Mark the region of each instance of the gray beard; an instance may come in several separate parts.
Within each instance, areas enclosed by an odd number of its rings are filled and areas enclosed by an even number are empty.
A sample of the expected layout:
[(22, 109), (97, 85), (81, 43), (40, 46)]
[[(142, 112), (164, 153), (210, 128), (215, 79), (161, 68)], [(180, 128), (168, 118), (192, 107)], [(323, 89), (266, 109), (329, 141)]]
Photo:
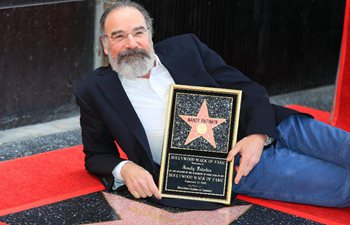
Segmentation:
[(122, 52), (115, 57), (111, 56), (110, 51), (108, 56), (112, 69), (116, 72), (121, 76), (127, 79), (136, 79), (144, 76), (151, 70), (154, 65), (155, 58), (153, 51), (149, 54), (146, 50), (142, 49), (131, 49)]

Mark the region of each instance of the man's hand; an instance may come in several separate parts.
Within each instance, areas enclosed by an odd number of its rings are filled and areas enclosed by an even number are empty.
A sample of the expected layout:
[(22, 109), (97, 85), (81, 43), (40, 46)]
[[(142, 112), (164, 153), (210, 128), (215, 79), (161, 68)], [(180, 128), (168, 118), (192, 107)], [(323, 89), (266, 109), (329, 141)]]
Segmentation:
[(146, 170), (143, 168), (132, 162), (128, 162), (122, 167), (121, 171), (121, 175), (124, 180), (127, 187), (130, 193), (136, 198), (144, 198), (153, 196), (157, 198), (157, 199), (161, 199), (161, 196), (157, 187), (154, 182), (152, 175)]
[(234, 180), (235, 184), (238, 184), (243, 176), (247, 176), (249, 173), (259, 161), (264, 147), (265, 139), (266, 141), (266, 136), (261, 134), (255, 134), (247, 136), (238, 142), (237, 142), (233, 149), (231, 149), (228, 155), (227, 160), (228, 161), (232, 161), (235, 155), (239, 153), (241, 157), (240, 156), (240, 161), (239, 166), (236, 167), (237, 174)]

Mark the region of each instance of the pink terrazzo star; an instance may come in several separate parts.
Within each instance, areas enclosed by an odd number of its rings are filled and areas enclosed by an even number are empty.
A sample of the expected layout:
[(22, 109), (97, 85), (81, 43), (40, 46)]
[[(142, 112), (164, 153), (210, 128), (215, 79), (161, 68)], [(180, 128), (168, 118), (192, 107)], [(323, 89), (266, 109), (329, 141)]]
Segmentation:
[(148, 225), (159, 225), (163, 224), (172, 225), (220, 225), (229, 224), (238, 218), (249, 209), (252, 205), (234, 206), (229, 206), (219, 209), (211, 211), (192, 211), (177, 213), (172, 213), (159, 208), (135, 201), (116, 195), (108, 193), (104, 193), (106, 199), (119, 216), (120, 220), (97, 223), (93, 223), (96, 225), (133, 225), (137, 224)]
[(206, 100), (204, 100), (197, 116), (192, 116), (180, 115), (178, 116), (191, 126), (191, 130), (185, 142), (185, 145), (200, 137), (202, 137), (206, 140), (215, 148), (216, 148), (216, 144), (214, 139), (213, 128), (214, 128), (222, 123), (226, 121), (226, 119), (217, 118), (213, 118), (209, 117), (207, 105)]

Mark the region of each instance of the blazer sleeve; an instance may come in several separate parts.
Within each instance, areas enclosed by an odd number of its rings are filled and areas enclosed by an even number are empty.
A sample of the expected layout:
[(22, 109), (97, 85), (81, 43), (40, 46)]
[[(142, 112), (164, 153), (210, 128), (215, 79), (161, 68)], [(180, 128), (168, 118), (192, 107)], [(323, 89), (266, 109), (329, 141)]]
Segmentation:
[(242, 102), (240, 116), (240, 125), (239, 123), (240, 138), (252, 134), (265, 134), (271, 137), (277, 137), (275, 113), (269, 101), (269, 97), (265, 88), (253, 81), (236, 69), (227, 65), (221, 57), (214, 51), (210, 49), (194, 35), (192, 35), (193, 40), (197, 46), (200, 56), (207, 71), (218, 84), (223, 88), (228, 88), (242, 90)]
[(84, 146), (85, 160), (85, 166), (88, 171), (93, 174), (101, 178), (104, 177), (112, 177), (112, 170), (123, 160), (119, 157), (119, 153), (113, 138), (108, 129), (93, 106), (92, 100), (88, 93), (82, 88), (75, 91), (76, 101), (80, 109), (80, 122), (82, 134), (82, 141)]

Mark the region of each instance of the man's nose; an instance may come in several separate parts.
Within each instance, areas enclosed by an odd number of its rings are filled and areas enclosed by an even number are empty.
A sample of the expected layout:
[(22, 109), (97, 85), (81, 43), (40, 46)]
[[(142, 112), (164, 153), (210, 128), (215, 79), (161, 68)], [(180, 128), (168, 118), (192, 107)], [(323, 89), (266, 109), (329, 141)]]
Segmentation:
[(137, 47), (138, 45), (138, 44), (136, 40), (132, 34), (128, 34), (126, 38), (126, 43), (127, 47), (128, 47), (132, 49)]

